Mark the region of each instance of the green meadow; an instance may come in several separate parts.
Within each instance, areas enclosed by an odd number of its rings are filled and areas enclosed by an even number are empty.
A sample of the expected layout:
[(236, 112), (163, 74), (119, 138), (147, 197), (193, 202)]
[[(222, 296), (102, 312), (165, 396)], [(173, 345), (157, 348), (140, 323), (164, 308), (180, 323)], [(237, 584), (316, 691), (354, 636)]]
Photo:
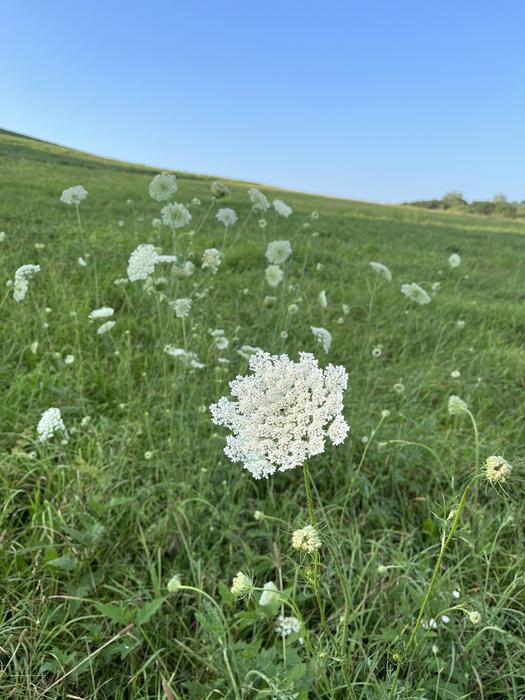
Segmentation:
[[(176, 171), (178, 189), (171, 200), (186, 204), (193, 220), (178, 230), (151, 224), (165, 204), (147, 193), (155, 169), (105, 159), (0, 131), (0, 306), (0, 543), (0, 699), (70, 698), (74, 700), (293, 699), (525, 699), (525, 565), (523, 488), (525, 357), (525, 222), (334, 199), (224, 179), (229, 195), (212, 196), (213, 178)], [(249, 373), (246, 345), (297, 361), (300, 352), (314, 353), (321, 367), (343, 365), (350, 376), (343, 415), (351, 428), (346, 441), (308, 460), (313, 522), (300, 466), (259, 480), (223, 453), (228, 430), (212, 423), (209, 406), (228, 394), (230, 380)], [(195, 266), (189, 277), (171, 263), (160, 263), (145, 281), (126, 281), (129, 255), (142, 243)], [(267, 243), (287, 239), (293, 248), (279, 286), (271, 287), (265, 278)], [(281, 199), (294, 210), (290, 217), (254, 211), (247, 190), (255, 185), (270, 201)], [(36, 429), (43, 412), (58, 407), (66, 430), (42, 442)], [(313, 554), (292, 548), (292, 533), (314, 523), (321, 545)], [(23, 301), (13, 299), (15, 271), (25, 264), (39, 265)], [(503, 456), (513, 468), (506, 479), (486, 479), (485, 459), (492, 455)], [(82, 184), (89, 194), (76, 208), (59, 201), (63, 189)], [(103, 334), (89, 313), (110, 306), (115, 325)], [(401, 285), (415, 282), (430, 295), (423, 306), (402, 294)], [(217, 272), (202, 267), (203, 251), (214, 247), (222, 254)], [(222, 206), (236, 210), (238, 222), (226, 229), (215, 217)], [(240, 570), (250, 582), (242, 599), (231, 593), (232, 580)], [(278, 591), (269, 605), (260, 605), (261, 588), (272, 581)], [(327, 353), (310, 329), (324, 327), (333, 339)], [(452, 416), (448, 409), (450, 395), (461, 397), (469, 409)], [(188, 317), (178, 317), (170, 301), (192, 299)], [(375, 260), (391, 270), (392, 282), (369, 266)], [(195, 355), (167, 354), (167, 345)], [(448, 265), (452, 253), (462, 258), (458, 267)]]

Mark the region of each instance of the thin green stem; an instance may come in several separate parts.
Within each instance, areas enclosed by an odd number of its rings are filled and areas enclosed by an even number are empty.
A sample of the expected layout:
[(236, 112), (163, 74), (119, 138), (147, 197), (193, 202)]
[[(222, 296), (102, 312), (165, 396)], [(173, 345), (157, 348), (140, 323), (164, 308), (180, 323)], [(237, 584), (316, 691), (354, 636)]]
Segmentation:
[(436, 581), (438, 577), (445, 551), (455, 532), (470, 489), (473, 484), (480, 476), (478, 475), (471, 479), (465, 488), (458, 506), (455, 512), (451, 527), (448, 535), (442, 534), (441, 547), (435, 567), (415, 624), (413, 628), (405, 650), (398, 662), (393, 684), (389, 698), (393, 698), (396, 690), (402, 666), (414, 642), (424, 614), (428, 604)]

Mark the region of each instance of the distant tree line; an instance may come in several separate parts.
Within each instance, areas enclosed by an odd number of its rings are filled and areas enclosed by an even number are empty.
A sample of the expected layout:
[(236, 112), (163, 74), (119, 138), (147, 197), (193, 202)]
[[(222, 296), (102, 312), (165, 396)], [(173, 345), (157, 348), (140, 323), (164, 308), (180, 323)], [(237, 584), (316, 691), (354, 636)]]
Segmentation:
[(521, 217), (525, 218), (525, 200), (519, 202), (509, 201), (505, 195), (501, 194), (496, 195), (492, 200), (477, 200), (469, 202), (465, 199), (462, 193), (455, 191), (446, 193), (441, 199), (422, 200), (404, 203), (410, 206), (429, 209), (440, 210), (451, 210), (479, 215), (490, 215), (514, 218)]

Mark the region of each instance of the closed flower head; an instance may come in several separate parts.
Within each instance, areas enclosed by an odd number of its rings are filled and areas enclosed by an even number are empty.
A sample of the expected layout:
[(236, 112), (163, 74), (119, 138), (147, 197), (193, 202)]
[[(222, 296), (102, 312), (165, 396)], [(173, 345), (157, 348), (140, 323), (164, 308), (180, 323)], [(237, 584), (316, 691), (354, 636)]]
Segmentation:
[(468, 413), (468, 405), (460, 397), (455, 395), (450, 395), (448, 403), (448, 411), (450, 415), (459, 415), (463, 414)]
[(489, 457), (485, 461), (485, 473), (488, 480), (494, 483), (505, 483), (511, 475), (512, 467), (503, 457), (494, 455)]
[(233, 596), (238, 599), (249, 597), (252, 593), (254, 589), (254, 584), (250, 577), (240, 570), (233, 579), (232, 584), (230, 590)]
[(294, 549), (303, 551), (312, 554), (321, 547), (321, 542), (317, 530), (311, 525), (304, 526), (304, 528), (294, 531), (292, 537), (292, 546)]

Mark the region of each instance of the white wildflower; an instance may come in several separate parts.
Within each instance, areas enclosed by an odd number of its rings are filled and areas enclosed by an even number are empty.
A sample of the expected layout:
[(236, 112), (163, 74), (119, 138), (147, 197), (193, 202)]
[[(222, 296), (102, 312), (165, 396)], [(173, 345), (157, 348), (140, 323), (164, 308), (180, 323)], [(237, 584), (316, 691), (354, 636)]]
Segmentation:
[(381, 345), (377, 345), (379, 346), (375, 346), (372, 350), (372, 354), (373, 358), (377, 358), (381, 357), (383, 350), (383, 346)]
[(290, 241), (286, 240), (274, 240), (269, 243), (265, 254), (269, 263), (279, 265), (285, 262), (290, 256), (292, 252), (292, 247)]
[(6, 237), (6, 235), (5, 231), (0, 231), (0, 242), (4, 242)]
[(278, 265), (272, 264), (267, 266), (265, 273), (266, 280), (269, 286), (274, 288), (278, 286), (282, 282), (284, 278), (284, 272)]
[(468, 613), (468, 617), (470, 622), (475, 625), (479, 624), (481, 621), (481, 614), (477, 611), (473, 610)]
[(154, 176), (154, 177), (150, 183), (148, 189), (150, 196), (155, 200), (160, 202), (170, 199), (171, 197), (178, 189), (176, 176), (167, 172), (163, 172)]
[(405, 392), (405, 388), (404, 384), (400, 381), (396, 383), (393, 386), (394, 391), (399, 394), (403, 394)]
[[(277, 619), (275, 627), (276, 633), (280, 636), (285, 638), (294, 633), (299, 633), (301, 630), (301, 623), (297, 618), (292, 616), (288, 617), (282, 616), (284, 615), (279, 615)], [(299, 642), (303, 644), (303, 640), (300, 637)]]
[(232, 584), (230, 590), (232, 594), (235, 598), (239, 599), (250, 596), (254, 589), (254, 585), (252, 580), (243, 571), (239, 571), (233, 579)]
[(264, 584), (262, 593), (259, 599), (259, 605), (264, 607), (273, 605), (279, 602), (280, 598), (279, 594), (279, 590), (274, 582), (271, 581)]
[(416, 283), (412, 283), (408, 284), (403, 284), (401, 287), (401, 291), (406, 297), (419, 304), (424, 305), (430, 303), (431, 298), (427, 292), (420, 286)]
[(468, 412), (468, 404), (459, 397), (455, 395), (450, 395), (448, 402), (448, 411), (450, 415), (460, 415)]
[(460, 598), (460, 594), (461, 595), (459, 590), (454, 590), (452, 593), (452, 595), (456, 600)]
[(458, 370), (452, 370), (450, 374), (451, 378), (456, 379), (460, 377), (461, 376), (461, 372)]
[(42, 413), (42, 415), (37, 426), (37, 434), (38, 432), (40, 442), (46, 442), (52, 438), (56, 432), (60, 431), (64, 433), (67, 438), (67, 432), (62, 418), (60, 409), (52, 406)]
[(64, 363), (67, 365), (71, 365), (74, 363), (75, 359), (74, 355), (70, 354), (68, 354), (64, 359)]
[(331, 346), (332, 340), (332, 336), (330, 332), (326, 329), (321, 327), (311, 327), (311, 330), (316, 340), (323, 348), (325, 352), (329, 352)]
[(110, 307), (103, 307), (92, 310), (87, 317), (91, 320), (94, 320), (104, 318), (108, 318), (114, 314), (114, 309)]
[(392, 282), (392, 274), (387, 266), (379, 262), (371, 261), (369, 264), (375, 272), (385, 278), (388, 282)]
[(236, 352), (244, 359), (249, 360), (255, 354), (265, 352), (260, 348), (256, 346), (244, 345)]
[(293, 213), (293, 209), (280, 199), (275, 199), (272, 204), (276, 212), (285, 218), (287, 218)]
[(68, 205), (77, 205), (88, 196), (88, 192), (82, 185), (78, 185), (65, 189), (60, 196), (60, 201)]
[(216, 216), (217, 220), (221, 223), (226, 227), (233, 226), (237, 222), (238, 218), (236, 213), (233, 209), (229, 208), (222, 208), (218, 210)]
[(512, 471), (512, 466), (501, 456), (492, 455), (485, 460), (485, 473), (488, 480), (494, 483), (505, 483), (510, 476)]
[(117, 286), (118, 287), (122, 287), (126, 286), (129, 282), (129, 279), (127, 278), (118, 278), (114, 280), (113, 284)]
[(269, 201), (264, 194), (255, 188), (249, 188), (248, 191), (248, 195), (253, 207), (253, 210), (263, 212), (263, 213), (269, 209), (270, 205)]
[(164, 349), (165, 353), (172, 357), (180, 358), (185, 365), (197, 369), (201, 369), (205, 367), (205, 365), (199, 361), (198, 356), (193, 352), (185, 350), (181, 348), (177, 348), (172, 345), (166, 345)]
[(185, 205), (180, 203), (170, 203), (162, 208), (161, 213), (162, 222), (173, 229), (181, 228), (189, 224), (192, 219), (192, 215)]
[(319, 303), (322, 308), (327, 308), (328, 304), (328, 302), (327, 295), (325, 290), (323, 290), (318, 294), (318, 299)]
[(303, 528), (294, 531), (292, 535), (292, 547), (297, 550), (301, 550), (306, 552), (312, 554), (321, 547), (321, 541), (317, 531), (312, 525), (308, 525)]
[(461, 263), (461, 258), (458, 254), (454, 253), (453, 252), (448, 259), (448, 263), (451, 268), (457, 268)]
[(184, 264), (174, 266), (173, 271), (176, 278), (181, 279), (185, 279), (193, 275), (196, 269), (194, 263), (189, 260), (182, 263)]
[(30, 279), (41, 270), (40, 265), (26, 264), (18, 268), (15, 273), (13, 288), (13, 297), (15, 301), (19, 302), (25, 299), (29, 286), (28, 281)]
[(181, 578), (179, 574), (175, 574), (168, 582), (167, 587), (167, 589), (169, 593), (175, 593), (183, 586)]
[(158, 230), (159, 229), (162, 227), (162, 220), (159, 218), (155, 218), (152, 220), (152, 224), (153, 228)]
[(177, 260), (176, 256), (170, 255), (159, 255), (152, 244), (140, 244), (131, 254), (128, 263), (127, 273), (130, 281), (144, 280), (153, 273), (157, 264), (164, 262), (171, 263), (175, 263)]
[(303, 464), (305, 460), (324, 451), (331, 424), (340, 416), (343, 408), (343, 393), (347, 385), (347, 373), (343, 367), (330, 365), (323, 371), (314, 356), (308, 353), (301, 353), (299, 362), (292, 362), (287, 355), (273, 356), (265, 352), (260, 352), (250, 358), (250, 368), (253, 374), (243, 377), (239, 376), (230, 383), (231, 394), (238, 400), (232, 401), (224, 397), (210, 407), (213, 422), (231, 429), (224, 452), (234, 462), (242, 462), (245, 468), (256, 478), (267, 477), (277, 470), (284, 471)]
[(460, 329), (464, 329), (466, 324), (464, 320), (458, 320), (456, 323), (457, 328)]
[(116, 325), (116, 321), (112, 320), (109, 320), (101, 325), (97, 330), (97, 334), (100, 335), (104, 334), (108, 332)]
[(226, 337), (223, 329), (214, 329), (209, 331), (209, 333), (212, 337), (217, 348), (217, 349), (222, 350), (226, 349), (229, 345), (229, 341)]
[(262, 229), (266, 228), (267, 224), (267, 220), (263, 218), (260, 218), (258, 222), (259, 227)]
[(294, 303), (293, 303), (288, 306), (287, 313), (290, 315), (294, 315), (298, 313), (299, 309), (298, 305)]
[(179, 298), (169, 303), (169, 306), (173, 308), (175, 312), (177, 318), (185, 318), (189, 316), (191, 310), (192, 302), (191, 298)]
[(202, 269), (210, 269), (214, 275), (216, 274), (220, 265), (222, 261), (222, 256), (218, 249), (214, 248), (210, 248), (204, 250), (202, 257), (202, 263), (201, 265)]
[(80, 267), (85, 267), (87, 266), (87, 262), (86, 261), (83, 257), (79, 257), (77, 262)]
[(342, 309), (344, 314), (347, 315), (350, 313), (350, 306), (347, 304), (342, 304)]

